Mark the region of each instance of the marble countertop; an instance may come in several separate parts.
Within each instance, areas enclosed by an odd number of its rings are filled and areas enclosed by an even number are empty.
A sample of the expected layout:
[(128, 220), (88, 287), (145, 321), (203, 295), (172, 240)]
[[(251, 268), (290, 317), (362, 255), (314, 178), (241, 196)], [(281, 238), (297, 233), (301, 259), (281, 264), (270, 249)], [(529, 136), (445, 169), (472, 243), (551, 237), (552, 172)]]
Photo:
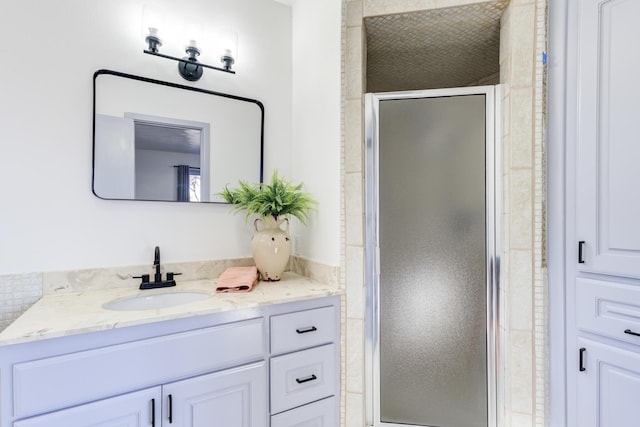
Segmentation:
[[(130, 326), (226, 311), (342, 294), (343, 290), (291, 273), (285, 273), (282, 280), (278, 282), (259, 282), (249, 293), (215, 293), (215, 280), (203, 280), (178, 282), (177, 287), (141, 291), (137, 289), (103, 289), (80, 292), (71, 292), (44, 296), (20, 317), (0, 333), (0, 346), (84, 333)], [(140, 295), (183, 291), (203, 291), (210, 292), (211, 296), (205, 299), (171, 307), (134, 311), (116, 311), (103, 308), (103, 304), (115, 300)]]

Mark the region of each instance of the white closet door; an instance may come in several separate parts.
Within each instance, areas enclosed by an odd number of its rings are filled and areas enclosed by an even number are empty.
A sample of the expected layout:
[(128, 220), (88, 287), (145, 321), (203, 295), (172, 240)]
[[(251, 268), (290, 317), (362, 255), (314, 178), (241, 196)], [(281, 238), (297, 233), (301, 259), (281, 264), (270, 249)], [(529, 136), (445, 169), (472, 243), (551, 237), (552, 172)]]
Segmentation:
[(582, 366), (584, 370), (580, 372), (576, 385), (576, 391), (580, 405), (577, 415), (577, 427), (635, 427), (639, 426), (638, 413), (638, 398), (640, 394), (640, 354), (615, 347), (584, 339), (579, 339), (579, 344), (583, 345)]
[(576, 234), (579, 251), (578, 269), (582, 271), (630, 277), (640, 277), (640, 139), (638, 132), (640, 121), (640, 86), (637, 81), (640, 74), (640, 56), (637, 45), (640, 35), (638, 20), (640, 16), (640, 2), (633, 0), (582, 0), (576, 5), (579, 9), (578, 100), (578, 150), (576, 192)]

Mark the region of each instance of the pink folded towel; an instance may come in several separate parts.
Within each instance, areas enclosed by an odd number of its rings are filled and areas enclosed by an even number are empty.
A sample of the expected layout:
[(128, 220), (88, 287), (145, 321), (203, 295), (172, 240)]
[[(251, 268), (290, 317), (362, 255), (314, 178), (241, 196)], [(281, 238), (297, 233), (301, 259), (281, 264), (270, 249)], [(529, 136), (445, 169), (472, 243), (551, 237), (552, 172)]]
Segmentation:
[(219, 278), (217, 283), (216, 292), (223, 293), (249, 292), (258, 281), (258, 271), (256, 266), (252, 266), (250, 267), (231, 267), (226, 269)]

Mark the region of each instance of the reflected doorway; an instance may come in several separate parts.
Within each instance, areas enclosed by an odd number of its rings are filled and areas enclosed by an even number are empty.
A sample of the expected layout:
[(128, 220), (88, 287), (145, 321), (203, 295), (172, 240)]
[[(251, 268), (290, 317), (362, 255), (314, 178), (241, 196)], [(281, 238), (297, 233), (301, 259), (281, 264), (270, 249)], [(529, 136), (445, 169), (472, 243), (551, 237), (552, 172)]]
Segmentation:
[(209, 127), (208, 123), (188, 122), (180, 120), (125, 114), (125, 118), (133, 120), (135, 147), (135, 198), (141, 200), (165, 200), (198, 202), (207, 201), (208, 191), (208, 154)]

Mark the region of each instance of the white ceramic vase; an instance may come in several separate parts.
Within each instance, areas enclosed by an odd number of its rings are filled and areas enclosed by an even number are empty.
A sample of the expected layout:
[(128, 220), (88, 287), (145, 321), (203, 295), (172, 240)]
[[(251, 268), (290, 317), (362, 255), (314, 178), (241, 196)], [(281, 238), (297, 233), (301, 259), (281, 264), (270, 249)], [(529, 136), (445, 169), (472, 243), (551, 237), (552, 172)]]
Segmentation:
[[(284, 271), (287, 265), (291, 251), (291, 240), (289, 232), (289, 222), (287, 218), (279, 219), (277, 217), (270, 216), (261, 218), (254, 220), (255, 232), (251, 241), (251, 245), (254, 261), (260, 274), (261, 280), (266, 281), (279, 281), (282, 277)], [(285, 229), (280, 228), (284, 222), (286, 225)], [(262, 227), (257, 226), (260, 223)]]

